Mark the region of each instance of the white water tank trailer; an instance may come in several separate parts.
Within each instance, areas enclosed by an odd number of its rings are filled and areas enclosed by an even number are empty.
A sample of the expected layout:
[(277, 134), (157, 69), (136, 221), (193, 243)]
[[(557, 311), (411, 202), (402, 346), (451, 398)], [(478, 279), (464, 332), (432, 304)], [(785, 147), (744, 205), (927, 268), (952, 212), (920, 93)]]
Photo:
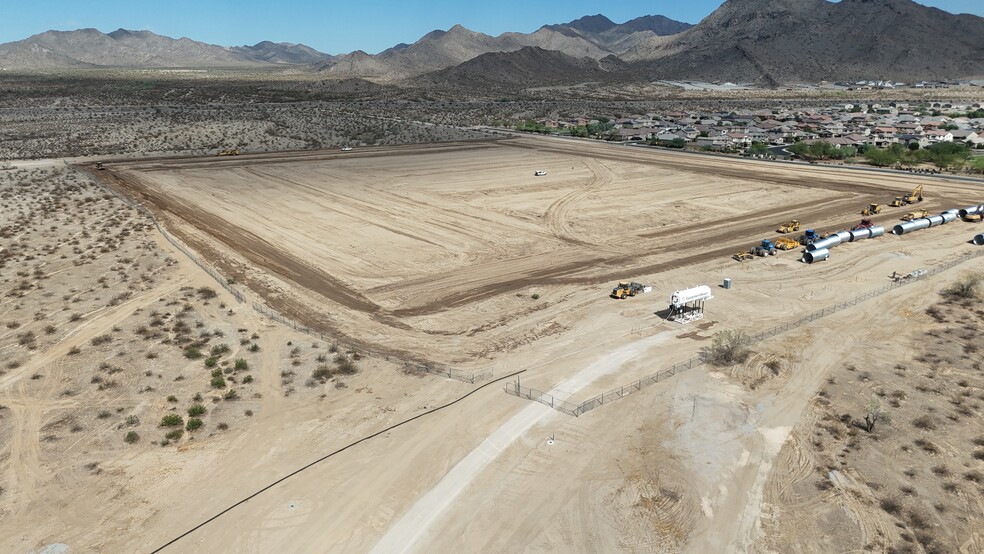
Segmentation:
[(673, 292), (670, 298), (670, 308), (679, 309), (689, 303), (708, 300), (713, 298), (710, 287), (706, 285), (701, 285), (692, 288)]

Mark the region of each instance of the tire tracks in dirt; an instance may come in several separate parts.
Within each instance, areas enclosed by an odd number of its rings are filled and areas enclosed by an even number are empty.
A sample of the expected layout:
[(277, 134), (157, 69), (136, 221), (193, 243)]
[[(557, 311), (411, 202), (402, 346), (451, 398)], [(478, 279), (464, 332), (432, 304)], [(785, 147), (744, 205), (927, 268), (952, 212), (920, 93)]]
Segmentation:
[[(533, 286), (564, 285), (595, 285), (630, 275), (649, 275), (729, 256), (737, 249), (757, 243), (763, 233), (785, 218), (822, 222), (836, 220), (825, 228), (849, 228), (860, 218), (842, 219), (845, 211), (856, 213), (867, 202), (883, 202), (890, 188), (850, 182), (851, 176), (821, 177), (826, 168), (774, 167), (733, 159), (669, 159), (669, 155), (635, 151), (609, 152), (596, 146), (554, 144), (518, 139), (493, 143), (444, 145), (440, 149), (506, 147), (541, 151), (584, 159), (589, 154), (596, 180), (586, 189), (575, 190), (554, 203), (544, 216), (553, 235), (567, 242), (578, 241), (569, 225), (569, 212), (579, 199), (613, 180), (611, 172), (595, 159), (637, 163), (697, 175), (714, 175), (783, 185), (825, 189), (845, 195), (840, 199), (799, 203), (708, 223), (696, 223), (644, 233), (633, 247), (602, 251), (587, 249), (579, 245), (544, 256), (542, 264), (530, 264), (519, 259), (502, 260), (482, 269), (483, 275), (477, 274), (475, 266), (382, 287), (395, 297), (410, 297), (399, 309), (388, 310), (327, 271), (314, 266), (229, 221), (159, 191), (130, 171), (86, 171), (91, 175), (150, 208), (163, 222), (182, 221), (239, 255), (257, 268), (297, 285), (347, 309), (367, 314), (371, 319), (395, 328), (411, 330), (400, 318), (426, 316)], [(245, 278), (232, 259), (175, 224), (168, 229), (222, 271), (242, 279), (274, 309), (307, 326), (329, 332), (340, 332), (325, 313), (290, 295), (284, 295), (256, 279)], [(256, 162), (273, 163), (296, 160), (336, 159), (341, 154), (301, 153), (251, 155), (234, 161), (233, 167), (249, 168)], [(232, 162), (224, 158), (158, 162), (162, 169), (226, 166)], [(397, 148), (372, 155), (404, 155), (437, 151), (433, 148)], [(144, 169), (147, 165), (130, 165), (124, 169)], [(936, 201), (950, 201), (939, 196)]]
[(589, 168), (593, 175), (592, 183), (586, 187), (577, 189), (565, 195), (550, 205), (544, 214), (544, 218), (555, 237), (572, 244), (583, 245), (591, 245), (577, 237), (570, 227), (569, 216), (571, 208), (580, 200), (588, 195), (609, 185), (614, 182), (614, 175), (610, 169), (596, 160), (584, 157), (581, 161)]

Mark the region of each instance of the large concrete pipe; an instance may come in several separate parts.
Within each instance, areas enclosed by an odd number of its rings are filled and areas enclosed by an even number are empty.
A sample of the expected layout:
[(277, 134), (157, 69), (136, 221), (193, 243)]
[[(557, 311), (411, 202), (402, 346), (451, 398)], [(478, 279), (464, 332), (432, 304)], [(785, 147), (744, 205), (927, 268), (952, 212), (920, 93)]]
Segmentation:
[(930, 216), (926, 218), (930, 223), (929, 227), (934, 227), (945, 223), (944, 217), (941, 215), (933, 215), (935, 216)]
[(972, 242), (976, 245), (984, 245), (984, 233), (977, 235), (973, 237)]
[(928, 218), (922, 218), (914, 220), (895, 225), (892, 231), (894, 235), (901, 235), (911, 232), (928, 228), (930, 227), (930, 222)]
[(819, 240), (805, 247), (807, 251), (813, 251), (821, 249), (828, 249), (841, 244), (842, 240), (840, 236), (835, 235)]
[(830, 253), (828, 249), (824, 248), (821, 248), (810, 251), (805, 252), (803, 257), (803, 261), (808, 264), (828, 259)]
[(944, 223), (949, 223), (954, 221), (958, 218), (956, 211), (952, 210), (947, 210), (939, 215), (944, 219)]
[(851, 232), (849, 231), (844, 230), (837, 232), (834, 236), (840, 237), (842, 244), (846, 242), (850, 242), (852, 238)]
[(885, 231), (884, 227), (880, 226), (875, 226), (870, 228), (871, 233), (870, 238), (875, 238), (880, 237), (884, 235)]

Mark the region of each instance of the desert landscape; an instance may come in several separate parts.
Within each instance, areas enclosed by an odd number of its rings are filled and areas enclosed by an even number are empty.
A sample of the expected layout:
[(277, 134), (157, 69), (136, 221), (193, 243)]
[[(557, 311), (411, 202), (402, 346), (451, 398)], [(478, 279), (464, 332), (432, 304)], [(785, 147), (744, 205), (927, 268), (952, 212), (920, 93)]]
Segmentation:
[(0, 38), (0, 552), (28, 554), (227, 552), (524, 552), (984, 554), (984, 307), (984, 10), (957, 0), (731, 0), (665, 3), (666, 14), (641, 14), (630, 4), (555, 3), (449, 3), (436, 10), (389, 0), (365, 4), (287, 2), (243, 7), (177, 0), (164, 9), (140, 2), (5, 6)]
[[(960, 221), (914, 233), (841, 245), (828, 261), (804, 265), (797, 250), (737, 263), (729, 254), (774, 236), (777, 223), (795, 218), (812, 228), (834, 232), (858, 222), (860, 208), (926, 186), (920, 207), (935, 212), (978, 204), (977, 185), (965, 180), (756, 161), (551, 138), (503, 138), (485, 141), (216, 157), (105, 161), (102, 168), (45, 161), (16, 163), (3, 176), (3, 410), (3, 549), (22, 552), (66, 544), (74, 551), (234, 550), (549, 550), (562, 543), (579, 550), (696, 551), (799, 549), (805, 540), (819, 550), (972, 551), (980, 545), (983, 376), (977, 360), (976, 302), (951, 292), (982, 267), (971, 238), (980, 228)], [(729, 366), (701, 365), (576, 418), (502, 390), (515, 382), (574, 403), (635, 381), (707, 350), (723, 330), (757, 333), (880, 288), (900, 275), (949, 263), (954, 266), (756, 344), (745, 361)], [(705, 319), (685, 326), (665, 319), (668, 294), (696, 284), (715, 286)], [(492, 374), (472, 383), (411, 370), (410, 360)], [(623, 278), (650, 284), (654, 292), (623, 300), (609, 299), (608, 289)], [(154, 221), (225, 279), (219, 283), (158, 232)], [(890, 227), (908, 208), (885, 208), (874, 223)], [(301, 324), (299, 331), (271, 320), (253, 302)], [(874, 401), (881, 420), (867, 431)], [(384, 433), (322, 458), (383, 429)], [(221, 285), (243, 292), (241, 303)]]

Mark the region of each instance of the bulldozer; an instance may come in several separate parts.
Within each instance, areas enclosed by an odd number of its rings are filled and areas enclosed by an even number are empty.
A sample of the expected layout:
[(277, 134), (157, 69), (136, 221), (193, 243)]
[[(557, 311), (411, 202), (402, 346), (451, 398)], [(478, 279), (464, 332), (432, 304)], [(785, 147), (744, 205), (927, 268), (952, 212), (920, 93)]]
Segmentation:
[(863, 211), (862, 209), (861, 215), (865, 216), (869, 216), (879, 214), (882, 208), (881, 204), (869, 204)]
[(918, 185), (911, 194), (904, 196), (896, 197), (894, 201), (890, 205), (893, 207), (900, 207), (904, 205), (923, 201), (923, 191), (924, 185)]
[(796, 232), (800, 230), (801, 226), (800, 222), (796, 220), (792, 220), (787, 223), (782, 224), (775, 230), (779, 233), (787, 233)]
[(236, 156), (240, 155), (240, 150), (237, 148), (232, 148), (228, 149), (224, 149), (217, 153), (217, 156)]
[(628, 282), (624, 281), (618, 283), (618, 285), (612, 290), (611, 297), (617, 299), (623, 299), (641, 293), (646, 288), (642, 284), (635, 282)]
[(773, 242), (776, 249), (787, 251), (797, 249), (801, 247), (800, 243), (796, 240), (785, 237), (782, 237)]
[(754, 258), (754, 254), (750, 251), (740, 251), (732, 256), (733, 259), (737, 261), (744, 261), (749, 260)]
[(911, 221), (917, 219), (924, 218), (928, 216), (928, 210), (917, 210), (906, 214), (900, 218), (903, 221)]

